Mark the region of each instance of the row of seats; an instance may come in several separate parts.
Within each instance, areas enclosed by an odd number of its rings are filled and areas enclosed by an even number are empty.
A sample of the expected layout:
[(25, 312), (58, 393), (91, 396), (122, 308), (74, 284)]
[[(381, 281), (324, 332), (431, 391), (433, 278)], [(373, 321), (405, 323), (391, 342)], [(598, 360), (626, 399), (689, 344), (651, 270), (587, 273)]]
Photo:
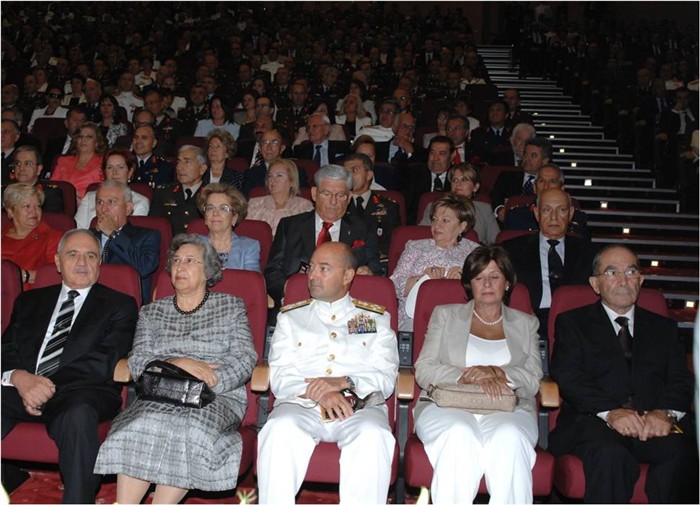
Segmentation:
[[(260, 395), (269, 394), (269, 371), (264, 359), (267, 309), (264, 280), (260, 273), (241, 270), (225, 270), (223, 280), (212, 288), (244, 299), (259, 361), (247, 388), (249, 406), (240, 429), (243, 437), (243, 452), (240, 474), (247, 472), (254, 464), (256, 434), (267, 413), (265, 397)], [(392, 471), (392, 484), (396, 483), (397, 501), (403, 501), (404, 484), (411, 488), (431, 485), (432, 469), (421, 443), (413, 433), (412, 411), (420, 393), (409, 368), (400, 371), (396, 394), (388, 401), (390, 420), (397, 442)], [(585, 483), (581, 461), (572, 455), (555, 458), (543, 449), (538, 447), (536, 464), (533, 470), (533, 490), (535, 496), (548, 496), (554, 487), (567, 498), (582, 499)], [(419, 293), (414, 324), (413, 362), (419, 356), (431, 313), (436, 305), (466, 302), (466, 296), (458, 280), (435, 280), (423, 283)], [(3, 441), (3, 459), (57, 463), (57, 449), (40, 424), (22, 423)], [(357, 276), (352, 286), (350, 296), (386, 306), (391, 315), (392, 329), (397, 330), (397, 306), (393, 285), (389, 279), (383, 277)], [(322, 442), (315, 451), (305, 477), (308, 482), (337, 483), (339, 476), (339, 452), (336, 444)], [(597, 301), (597, 295), (587, 286), (564, 286), (555, 293), (549, 319), (550, 350), (555, 340), (554, 321), (559, 313)], [(131, 295), (140, 302), (138, 274), (129, 266), (104, 265), (100, 273), (100, 282)], [(545, 377), (541, 390), (541, 406), (548, 410), (549, 431), (555, 426), (559, 402), (557, 386)], [(285, 290), (285, 299), (294, 302), (309, 297), (306, 275), (296, 274), (290, 278)], [(650, 289), (642, 289), (639, 301), (639, 306), (667, 316), (665, 300), (661, 293)], [(529, 294), (524, 286), (518, 284), (513, 292), (510, 306), (531, 313)], [(37, 272), (37, 287), (59, 283), (60, 277), (52, 266), (44, 266)], [(174, 294), (169, 277), (161, 271), (154, 290), (154, 300)], [(634, 492), (633, 503), (646, 503), (644, 484), (648, 468), (644, 465)], [(3, 312), (14, 294), (7, 290), (5, 284), (10, 262), (3, 261)], [(122, 360), (115, 375), (121, 382), (129, 379)], [(547, 430), (540, 434), (540, 445), (546, 447)], [(101, 437), (106, 436), (109, 422), (100, 428)], [(487, 492), (483, 480), (480, 492)]]

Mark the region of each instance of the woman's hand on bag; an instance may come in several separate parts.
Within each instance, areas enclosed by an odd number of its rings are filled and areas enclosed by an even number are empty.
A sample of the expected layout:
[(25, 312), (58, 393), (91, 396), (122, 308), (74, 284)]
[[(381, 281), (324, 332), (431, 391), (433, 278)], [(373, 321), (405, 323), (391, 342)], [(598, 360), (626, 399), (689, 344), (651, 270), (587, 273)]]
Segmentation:
[(494, 366), (473, 366), (466, 368), (460, 377), (457, 382), (464, 384), (478, 383), (485, 379), (497, 379), (505, 384), (505, 375), (500, 367)]
[(183, 369), (203, 381), (206, 382), (209, 387), (213, 387), (217, 384), (218, 380), (215, 370), (219, 368), (219, 364), (211, 364), (198, 360), (183, 357), (181, 358), (176, 358), (169, 360), (169, 362)]
[(494, 378), (489, 378), (483, 379), (476, 383), (481, 386), (486, 395), (492, 400), (500, 400), (502, 397), (504, 384), (498, 379)]

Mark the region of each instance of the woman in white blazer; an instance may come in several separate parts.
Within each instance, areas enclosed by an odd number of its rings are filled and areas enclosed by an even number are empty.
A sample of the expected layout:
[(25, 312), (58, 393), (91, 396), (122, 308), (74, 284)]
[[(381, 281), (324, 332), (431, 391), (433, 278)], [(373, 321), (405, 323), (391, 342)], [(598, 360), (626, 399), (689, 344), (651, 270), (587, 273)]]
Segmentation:
[(536, 457), (534, 448), (538, 437), (535, 400), (542, 374), (541, 360), (538, 348), (538, 318), (505, 306), (517, 277), (507, 252), (499, 245), (479, 247), (468, 256), (463, 267), (462, 282), (471, 299), (469, 303), (438, 306), (432, 314), (421, 353), (415, 365), (416, 379), (422, 390), (426, 391), (430, 385), (446, 382), (480, 384), (488, 396), (498, 396), (501, 388), (508, 387), (515, 390), (518, 402), (514, 412), (500, 412), (484, 415), (471, 413), (464, 409), (444, 408), (428, 402), (420, 402), (414, 413), (416, 433), (423, 443), (434, 470), (431, 490), (433, 503), (472, 503), (478, 491), (481, 478), (485, 475), (491, 503), (532, 503), (532, 470)]
[(343, 98), (341, 111), (340, 115), (336, 116), (336, 124), (345, 126), (345, 132), (348, 140), (352, 141), (355, 137), (360, 135), (360, 130), (365, 126), (371, 126), (372, 122), (372, 118), (367, 113), (363, 105), (361, 98), (354, 94), (350, 93)]

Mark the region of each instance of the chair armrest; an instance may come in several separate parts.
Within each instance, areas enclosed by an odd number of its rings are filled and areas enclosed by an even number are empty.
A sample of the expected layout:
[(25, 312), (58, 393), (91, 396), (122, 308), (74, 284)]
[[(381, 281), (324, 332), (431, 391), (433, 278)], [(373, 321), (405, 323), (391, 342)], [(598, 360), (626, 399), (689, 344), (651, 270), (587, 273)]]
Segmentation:
[(410, 369), (399, 369), (399, 373), (397, 381), (397, 396), (400, 401), (409, 401), (413, 400), (414, 396), (415, 377)]
[(123, 358), (118, 361), (113, 373), (113, 381), (120, 383), (127, 383), (132, 381), (132, 376), (130, 370), (128, 366), (128, 362), (126, 358)]
[(560, 405), (559, 389), (557, 383), (548, 376), (544, 376), (540, 383), (540, 389), (539, 387), (541, 406), (548, 408), (558, 408)]
[(269, 366), (267, 363), (259, 363), (254, 369), (251, 378), (251, 389), (253, 392), (262, 393), (266, 392), (269, 388), (270, 375)]

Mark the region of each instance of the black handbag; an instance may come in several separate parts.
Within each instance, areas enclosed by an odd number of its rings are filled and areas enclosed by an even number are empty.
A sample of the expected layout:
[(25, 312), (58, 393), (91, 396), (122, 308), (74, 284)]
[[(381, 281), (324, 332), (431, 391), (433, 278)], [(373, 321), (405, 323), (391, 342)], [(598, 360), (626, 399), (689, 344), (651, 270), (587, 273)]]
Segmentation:
[(177, 405), (192, 408), (203, 408), (214, 400), (216, 395), (205, 382), (197, 378), (181, 368), (168, 362), (160, 360), (153, 360), (147, 364), (141, 376), (136, 382), (136, 391), (139, 399)]

